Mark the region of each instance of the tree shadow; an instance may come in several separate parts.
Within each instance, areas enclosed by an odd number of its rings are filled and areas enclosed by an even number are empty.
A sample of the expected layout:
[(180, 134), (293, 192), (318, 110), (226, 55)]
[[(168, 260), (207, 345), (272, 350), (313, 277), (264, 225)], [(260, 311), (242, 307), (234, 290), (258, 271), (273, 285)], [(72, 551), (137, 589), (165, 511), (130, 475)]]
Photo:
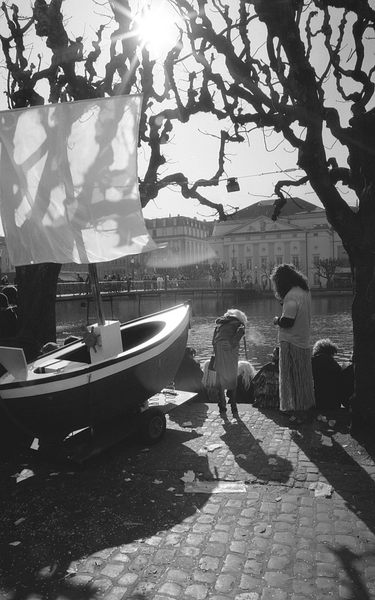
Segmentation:
[[(345, 501), (346, 507), (362, 520), (371, 531), (375, 534), (375, 519), (372, 505), (375, 494), (375, 482), (363, 466), (367, 461), (372, 468), (375, 455), (375, 443), (368, 439), (367, 447), (361, 446), (348, 435), (348, 427), (349, 419), (347, 415), (336, 411), (328, 414), (325, 421), (316, 419), (317, 415), (310, 421), (304, 424), (292, 424), (291, 440), (300, 448), (310, 461), (316, 465), (324, 479), (330, 484), (335, 492)], [(286, 427), (288, 423), (287, 417), (282, 412), (262, 410), (263, 414), (282, 427)], [(360, 454), (362, 465), (357, 461)], [(334, 437), (340, 438), (340, 443)]]
[(289, 479), (290, 474), (292, 473), (293, 467), (290, 461), (275, 454), (266, 454), (256, 439), (251, 433), (245, 423), (238, 417), (232, 422), (225, 415), (223, 418), (223, 427), (226, 433), (220, 437), (226, 444), (228, 448), (232, 453), (239, 467), (244, 471), (256, 478), (266, 482), (271, 481), (281, 483), (286, 483)]
[(368, 591), (364, 580), (356, 565), (357, 562), (366, 558), (375, 556), (375, 551), (369, 552), (365, 552), (361, 554), (356, 554), (344, 546), (336, 547), (328, 546), (329, 550), (334, 554), (344, 570), (348, 580), (348, 583), (351, 589), (351, 593), (350, 597), (354, 598), (357, 600), (371, 600), (372, 597)]
[[(100, 589), (101, 571), (109, 554), (114, 551), (123, 559), (128, 545), (143, 539), (148, 539), (174, 526), (193, 514), (207, 502), (208, 496), (184, 494), (181, 476), (187, 465), (197, 471), (205, 472), (209, 470), (207, 457), (198, 455), (183, 443), (199, 436), (195, 433), (170, 429), (165, 437), (158, 443), (156, 452), (131, 440), (122, 443), (85, 464), (83, 468), (75, 468), (70, 464), (57, 464), (32, 453), (24, 453), (0, 464), (1, 489), (0, 494), (0, 524), (2, 532), (0, 547), (1, 590), (10, 593), (13, 600), (25, 600), (31, 596), (44, 600), (62, 596), (68, 600), (88, 600), (95, 597)], [(15, 476), (24, 469), (31, 469), (35, 475), (17, 484)], [(144, 569), (143, 581), (152, 581), (156, 571)], [(131, 597), (144, 598), (141, 592)]]

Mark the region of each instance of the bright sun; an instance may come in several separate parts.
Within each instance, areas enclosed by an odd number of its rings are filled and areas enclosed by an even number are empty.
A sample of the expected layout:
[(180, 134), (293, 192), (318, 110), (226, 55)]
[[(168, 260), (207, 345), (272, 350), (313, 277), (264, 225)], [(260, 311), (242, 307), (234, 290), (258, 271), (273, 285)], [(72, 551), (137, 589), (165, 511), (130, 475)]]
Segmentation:
[(167, 3), (162, 1), (158, 2), (153, 1), (152, 6), (144, 10), (141, 16), (136, 20), (137, 32), (143, 44), (147, 47), (151, 54), (156, 55), (161, 54), (170, 49), (177, 38), (178, 32), (175, 15), (167, 5)]

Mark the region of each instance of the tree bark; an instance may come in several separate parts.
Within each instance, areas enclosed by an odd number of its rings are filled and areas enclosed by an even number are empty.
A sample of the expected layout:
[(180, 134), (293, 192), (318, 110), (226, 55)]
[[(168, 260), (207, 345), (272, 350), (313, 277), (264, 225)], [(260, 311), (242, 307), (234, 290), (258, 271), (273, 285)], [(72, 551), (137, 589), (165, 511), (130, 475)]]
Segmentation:
[(354, 298), (352, 306), (353, 334), (354, 395), (352, 401), (352, 431), (355, 435), (362, 432), (375, 424), (375, 380), (374, 376), (375, 356), (375, 256), (369, 253), (356, 258), (352, 265), (354, 284)]
[(47, 342), (56, 340), (56, 303), (57, 281), (61, 265), (49, 263), (16, 267), (16, 278), (19, 302), (19, 323), (20, 327), (17, 336), (17, 342), (24, 349), (27, 360), (33, 360), (39, 352), (42, 345)]

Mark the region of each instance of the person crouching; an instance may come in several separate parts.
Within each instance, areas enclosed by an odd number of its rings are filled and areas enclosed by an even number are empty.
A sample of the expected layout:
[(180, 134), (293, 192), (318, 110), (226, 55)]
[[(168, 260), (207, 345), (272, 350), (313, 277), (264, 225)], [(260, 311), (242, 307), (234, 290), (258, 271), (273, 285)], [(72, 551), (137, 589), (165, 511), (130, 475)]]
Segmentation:
[(240, 341), (244, 335), (247, 318), (243, 312), (237, 309), (229, 309), (225, 314), (216, 320), (212, 342), (215, 358), (215, 368), (217, 375), (218, 399), (218, 405), (220, 414), (226, 414), (226, 400), (225, 391), (226, 389), (233, 416), (238, 416), (236, 397), (239, 350)]

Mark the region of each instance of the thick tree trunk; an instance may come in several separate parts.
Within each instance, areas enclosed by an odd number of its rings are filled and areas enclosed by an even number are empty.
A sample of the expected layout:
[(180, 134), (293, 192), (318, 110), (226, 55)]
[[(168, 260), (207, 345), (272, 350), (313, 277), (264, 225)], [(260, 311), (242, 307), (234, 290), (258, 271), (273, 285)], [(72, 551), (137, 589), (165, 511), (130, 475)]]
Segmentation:
[(56, 301), (57, 281), (61, 265), (50, 263), (16, 267), (16, 278), (18, 290), (19, 306), (19, 330), (17, 337), (18, 344), (23, 347), (27, 360), (33, 360), (39, 352), (42, 345), (49, 341), (56, 341)]
[(355, 381), (354, 386), (354, 395), (352, 405), (352, 433), (356, 435), (375, 425), (375, 379), (374, 375), (375, 369), (375, 257), (372, 253), (368, 252), (367, 256), (362, 255), (352, 263), (352, 267), (354, 282), (354, 298), (352, 308), (353, 332), (353, 352), (354, 374)]

